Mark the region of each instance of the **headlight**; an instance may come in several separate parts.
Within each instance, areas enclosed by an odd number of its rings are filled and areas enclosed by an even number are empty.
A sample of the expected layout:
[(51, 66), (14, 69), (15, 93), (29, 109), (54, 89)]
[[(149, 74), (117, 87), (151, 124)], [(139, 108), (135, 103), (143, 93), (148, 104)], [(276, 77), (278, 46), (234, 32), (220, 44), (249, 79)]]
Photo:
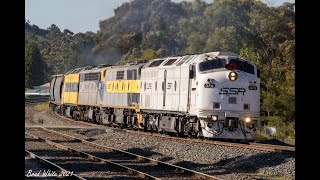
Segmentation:
[(246, 117), (244, 121), (245, 121), (245, 123), (249, 124), (251, 122), (251, 118), (250, 117)]
[(211, 118), (213, 121), (217, 121), (218, 120), (218, 116), (214, 115), (213, 114)]
[(233, 81), (237, 79), (238, 75), (236, 72), (230, 72), (228, 76), (231, 81)]

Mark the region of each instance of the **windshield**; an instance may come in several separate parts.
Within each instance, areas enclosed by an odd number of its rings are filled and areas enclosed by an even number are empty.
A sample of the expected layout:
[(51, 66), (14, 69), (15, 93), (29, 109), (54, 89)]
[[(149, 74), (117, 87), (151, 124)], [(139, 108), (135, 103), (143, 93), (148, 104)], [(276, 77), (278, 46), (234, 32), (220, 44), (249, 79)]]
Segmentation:
[(214, 69), (224, 68), (224, 67), (226, 63), (226, 59), (221, 59), (217, 58), (213, 60), (208, 60), (200, 63), (199, 65), (199, 69), (202, 73), (202, 71), (206, 71)]
[(254, 66), (244, 61), (242, 61), (238, 59), (230, 59), (229, 64), (235, 64), (237, 65), (235, 69), (246, 72), (252, 74), (254, 74)]

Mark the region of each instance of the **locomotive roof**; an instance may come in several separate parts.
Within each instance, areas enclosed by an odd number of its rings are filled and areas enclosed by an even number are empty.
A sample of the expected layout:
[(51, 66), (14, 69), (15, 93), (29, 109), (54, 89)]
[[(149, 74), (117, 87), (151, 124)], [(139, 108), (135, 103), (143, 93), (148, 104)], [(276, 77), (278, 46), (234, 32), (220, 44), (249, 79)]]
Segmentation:
[(95, 68), (87, 70), (83, 70), (80, 72), (78, 73), (80, 74), (91, 73), (95, 73), (103, 71), (102, 70), (110, 68), (111, 67), (102, 67), (100, 68)]
[[(82, 67), (74, 69), (69, 70), (67, 73), (64, 74), (75, 74), (85, 72), (87, 72), (91, 70), (104, 69), (105, 67), (109, 67), (113, 65), (105, 64), (100, 64), (97, 66), (90, 66)], [(95, 72), (97, 71), (92, 71)]]
[(111, 70), (128, 70), (135, 69), (144, 65), (146, 64), (144, 63), (141, 63), (137, 64), (133, 64), (121, 66), (113, 66)]
[(167, 67), (172, 66), (185, 66), (190, 64), (193, 62), (199, 62), (203, 60), (203, 58), (210, 56), (210, 57), (227, 56), (231, 56), (237, 58), (239, 57), (239, 55), (235, 53), (231, 52), (225, 52), (219, 51), (221, 52), (210, 52), (199, 54), (192, 54), (180, 56), (174, 56), (162, 58), (159, 58), (148, 61), (143, 67), (143, 69), (148, 68), (155, 68), (167, 66)]
[[(85, 73), (89, 73), (100, 72), (108, 67), (112, 70), (120, 70), (118, 69), (126, 70), (133, 69), (138, 67), (143, 66), (142, 69), (148, 68), (152, 68), (176, 66), (187, 66), (192, 63), (195, 62), (199, 62), (203, 61), (203, 58), (208, 57), (217, 57), (226, 56), (230, 57), (239, 58), (239, 55), (235, 53), (231, 52), (228, 52), (218, 51), (216, 52), (208, 52), (200, 54), (190, 54), (178, 56), (174, 56), (162, 58), (153, 59), (149, 61), (146, 63), (132, 64), (121, 66), (115, 66), (103, 64), (96, 66), (90, 66), (79, 68), (73, 69), (66, 73), (67, 74), (74, 74), (78, 73), (82, 74)], [(242, 60), (246, 61), (247, 60), (241, 59)]]
[(55, 75), (50, 76), (52, 77), (59, 77), (64, 75), (62, 74), (59, 74)]

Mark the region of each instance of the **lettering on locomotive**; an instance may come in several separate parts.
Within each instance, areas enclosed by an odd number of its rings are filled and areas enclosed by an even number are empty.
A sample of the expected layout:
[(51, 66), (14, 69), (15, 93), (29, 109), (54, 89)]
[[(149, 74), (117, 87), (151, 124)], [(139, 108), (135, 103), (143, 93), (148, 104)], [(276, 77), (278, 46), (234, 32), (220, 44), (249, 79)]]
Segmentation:
[(244, 88), (236, 88), (232, 87), (232, 88), (227, 87), (223, 87), (222, 89), (221, 87), (219, 94), (232, 95), (239, 95), (237, 94), (242, 93), (243, 96), (246, 91), (246, 89)]

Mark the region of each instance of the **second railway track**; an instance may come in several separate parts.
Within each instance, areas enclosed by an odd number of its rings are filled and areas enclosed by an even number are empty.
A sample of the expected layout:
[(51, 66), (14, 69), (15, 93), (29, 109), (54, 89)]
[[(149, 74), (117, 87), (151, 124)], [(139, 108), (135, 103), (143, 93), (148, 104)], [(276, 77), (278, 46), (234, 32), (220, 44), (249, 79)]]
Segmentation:
[[(57, 169), (52, 166), (62, 169), (62, 167), (68, 171), (64, 170), (62, 172), (68, 172), (77, 177), (76, 179), (92, 179), (107, 178), (136, 179), (134, 178), (142, 179), (136, 176), (140, 174), (129, 173), (120, 167), (98, 161), (76, 151), (72, 151), (65, 146), (58, 144), (46, 139), (40, 138), (30, 133), (26, 133), (27, 140), (26, 143), (26, 148), (30, 151), (36, 156), (42, 159), (41, 161), (45, 161), (49, 164), (48, 168), (52, 169)], [(48, 176), (39, 171), (34, 176), (41, 178), (47, 178)], [(57, 175), (59, 174), (54, 174), (54, 180), (62, 177)], [(33, 166), (29, 166), (30, 170), (35, 170)], [(72, 179), (72, 176), (64, 177), (65, 178)], [(47, 172), (50, 169), (46, 169)], [(33, 179), (36, 177), (30, 177)], [(28, 177), (28, 174), (25, 175)]]
[[(52, 177), (53, 178), (61, 178), (76, 179), (85, 180), (85, 178), (83, 178), (77, 175), (70, 171), (68, 171), (60, 166), (45, 159), (27, 150), (25, 150), (25, 156), (28, 157), (27, 164), (26, 165), (30, 167), (26, 173), (25, 178), (28, 179), (33, 179), (36, 177), (41, 178), (45, 178), (47, 179)], [(39, 170), (39, 164), (41, 164), (41, 168)], [(37, 170), (38, 168), (38, 171), (34, 172), (33, 171)], [(46, 167), (46, 169), (43, 168)]]
[(54, 146), (80, 154), (94, 160), (115, 165), (121, 167), (134, 174), (138, 174), (140, 178), (141, 177), (148, 179), (218, 179), (216, 177), (202, 173), (178, 166), (159, 161), (152, 159), (139, 155), (94, 143), (87, 140), (81, 139), (59, 132), (45, 128), (33, 128), (27, 130), (26, 135), (31, 136), (36, 139), (39, 139)]

